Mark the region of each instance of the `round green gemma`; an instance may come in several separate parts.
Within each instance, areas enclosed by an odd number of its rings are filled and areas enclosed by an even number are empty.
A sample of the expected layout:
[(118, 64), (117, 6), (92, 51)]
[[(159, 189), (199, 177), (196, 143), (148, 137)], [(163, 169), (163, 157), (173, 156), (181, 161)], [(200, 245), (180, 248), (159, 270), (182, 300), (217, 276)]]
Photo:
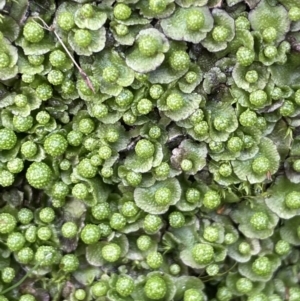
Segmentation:
[(194, 83), (197, 79), (198, 77), (197, 73), (193, 71), (189, 71), (185, 76), (185, 79), (188, 84), (190, 84)]
[(72, 189), (72, 195), (76, 198), (80, 200), (85, 200), (89, 194), (88, 187), (83, 183), (76, 183)]
[(59, 13), (57, 18), (57, 22), (60, 28), (64, 29), (62, 30), (70, 31), (75, 25), (74, 17), (72, 13), (66, 11), (64, 12)]
[(138, 238), (136, 242), (137, 246), (140, 251), (146, 251), (151, 247), (152, 243), (151, 237), (147, 235), (142, 235), (139, 237)]
[(182, 71), (188, 68), (190, 64), (190, 59), (189, 54), (182, 50), (176, 50), (178, 51), (173, 51), (169, 59), (169, 63), (171, 67), (174, 71)]
[(116, 104), (120, 107), (123, 108), (124, 108), (130, 105), (132, 102), (134, 98), (134, 94), (128, 89), (123, 89), (120, 93), (115, 99)]
[(44, 101), (45, 101), (51, 98), (53, 94), (53, 90), (51, 86), (48, 84), (45, 83), (40, 85), (36, 88), (36, 93), (39, 98)]
[(272, 265), (270, 261), (267, 257), (263, 256), (258, 258), (253, 262), (252, 267), (252, 271), (256, 274), (260, 276), (265, 276), (269, 275), (272, 269)]
[(291, 248), (290, 244), (286, 241), (282, 240), (280, 240), (276, 243), (275, 248), (275, 252), (279, 255), (281, 256), (284, 255), (288, 254), (290, 252)]
[(135, 147), (135, 152), (137, 156), (143, 159), (147, 159), (152, 157), (153, 156), (155, 152), (155, 148), (153, 144), (149, 140), (143, 139), (142, 139), (138, 141)]
[(263, 51), (265, 56), (270, 59), (274, 59), (277, 55), (278, 51), (277, 53), (277, 49), (276, 47), (272, 45), (269, 45), (265, 47)]
[(269, 159), (263, 156), (261, 156), (257, 158), (252, 162), (252, 168), (253, 172), (259, 175), (261, 175), (265, 174), (269, 171), (270, 167), (270, 163)]
[(241, 242), (238, 247), (238, 251), (243, 255), (248, 255), (250, 253), (251, 249), (251, 247), (249, 243), (247, 242)]
[(206, 135), (207, 134), (209, 130), (209, 126), (207, 122), (205, 121), (201, 121), (194, 126), (194, 131), (197, 135), (202, 136)]
[(44, 37), (44, 31), (43, 29), (38, 23), (29, 21), (31, 22), (26, 23), (23, 29), (23, 34), (26, 40), (32, 43), (37, 43), (41, 41)]
[(29, 63), (34, 66), (39, 66), (44, 62), (45, 56), (43, 55), (29, 55), (28, 58)]
[(190, 9), (187, 14), (186, 17), (186, 23), (188, 30), (192, 31), (196, 31), (200, 30), (203, 26), (205, 21), (204, 13), (196, 9)]
[(222, 26), (215, 26), (212, 32), (212, 38), (217, 42), (223, 42), (227, 39), (230, 32), (229, 31), (226, 27)]
[(26, 225), (30, 223), (33, 219), (33, 214), (32, 210), (31, 210), (27, 208), (21, 208), (18, 212), (18, 216), (17, 214), (18, 220), (21, 224)]
[(162, 227), (163, 223), (163, 222), (160, 216), (148, 214), (144, 219), (143, 227), (146, 233), (150, 234), (154, 234), (155, 233)]
[(247, 110), (240, 115), (239, 120), (242, 126), (249, 127), (254, 126), (256, 124), (257, 120), (257, 116), (255, 112), (250, 110)]
[(113, 231), (112, 229), (108, 224), (104, 223), (100, 223), (99, 226), (101, 233), (101, 237), (108, 237)]
[(285, 205), (288, 209), (295, 210), (300, 209), (300, 192), (295, 191), (291, 191), (293, 192), (288, 193), (285, 198)]
[(108, 142), (113, 143), (118, 141), (120, 135), (117, 129), (111, 128), (112, 129), (108, 129), (106, 133), (105, 138)]
[(38, 149), (37, 145), (32, 141), (27, 141), (23, 143), (21, 147), (21, 154), (26, 158), (30, 158), (34, 157), (37, 153)]
[(109, 204), (106, 202), (101, 202), (92, 207), (91, 210), (92, 216), (96, 219), (100, 221), (100, 220), (104, 220), (109, 218), (111, 214), (111, 210)]
[(236, 283), (236, 288), (238, 292), (243, 294), (247, 294), (251, 292), (253, 288), (253, 284), (252, 281), (247, 278), (239, 278)]
[(184, 296), (183, 301), (204, 301), (204, 299), (203, 295), (199, 290), (194, 288), (191, 288), (189, 289), (184, 292)]
[(163, 263), (163, 257), (161, 253), (157, 252), (152, 252), (148, 254), (146, 258), (146, 261), (148, 265), (151, 269), (159, 269)]
[(92, 18), (94, 14), (94, 9), (93, 5), (92, 5), (88, 3), (89, 4), (84, 4), (79, 10), (81, 16), (85, 18)]
[(74, 296), (76, 299), (77, 300), (82, 301), (86, 298), (86, 294), (85, 290), (81, 289), (77, 289), (74, 294)]
[(173, 93), (169, 95), (166, 100), (167, 107), (172, 111), (176, 111), (181, 109), (183, 107), (184, 103), (183, 97), (179, 94), (177, 93)]
[(221, 198), (217, 191), (209, 190), (211, 191), (206, 192), (203, 199), (203, 204), (205, 208), (212, 210), (218, 208), (221, 203)]
[(152, 126), (149, 131), (149, 137), (153, 139), (157, 139), (161, 137), (162, 131), (160, 127), (158, 126)]
[(101, 234), (100, 230), (98, 226), (93, 224), (88, 224), (83, 227), (83, 228), (80, 235), (81, 239), (84, 243), (89, 245), (98, 242), (101, 236)]
[(24, 117), (19, 115), (14, 115), (13, 120), (13, 125), (15, 129), (19, 132), (25, 132), (31, 129), (33, 125), (33, 117), (31, 116)]
[(185, 216), (179, 211), (175, 211), (171, 213), (168, 218), (170, 226), (174, 228), (180, 228), (184, 226), (185, 224)]
[(228, 288), (224, 286), (223, 287), (219, 287), (217, 292), (217, 296), (218, 300), (223, 301), (228, 301), (232, 300), (233, 295), (232, 294), (232, 293), (229, 288)]
[(152, 111), (153, 105), (151, 101), (148, 99), (144, 98), (140, 100), (137, 105), (137, 109), (140, 114), (145, 115)]
[(188, 159), (184, 159), (184, 161), (183, 159), (181, 163), (180, 166), (181, 164), (181, 169), (184, 171), (188, 172), (189, 171), (193, 168), (193, 163), (192, 161)]
[(68, 142), (65, 137), (60, 134), (52, 134), (45, 139), (44, 146), (45, 152), (50, 155), (54, 157), (56, 157), (62, 155), (66, 150), (68, 146)]
[(252, 92), (249, 97), (249, 100), (251, 104), (258, 107), (262, 106), (266, 104), (268, 98), (266, 92), (262, 90), (257, 90), (253, 92)]
[(166, 187), (162, 187), (162, 188), (157, 189), (156, 193), (155, 191), (154, 199), (157, 204), (161, 206), (163, 206), (167, 205), (171, 202), (172, 198), (172, 193), (170, 189)]
[(156, 175), (156, 176), (163, 177), (167, 177), (169, 175), (170, 171), (170, 167), (168, 163), (167, 162), (163, 162), (158, 166), (156, 167), (154, 171)]
[(250, 220), (250, 223), (253, 228), (258, 231), (260, 231), (268, 229), (269, 222), (269, 218), (267, 214), (263, 212), (257, 212), (253, 214)]
[(145, 294), (149, 299), (154, 300), (158, 300), (163, 299), (167, 292), (167, 285), (165, 281), (162, 277), (158, 276), (152, 276), (147, 279), (144, 289)]
[(229, 119), (224, 116), (219, 116), (214, 119), (213, 124), (214, 126), (217, 131), (225, 131), (229, 125)]
[(9, 66), (11, 60), (8, 54), (3, 52), (0, 52), (0, 69), (3, 68), (5, 68)]
[(126, 179), (129, 184), (130, 185), (135, 187), (139, 185), (142, 181), (142, 174), (131, 171), (127, 173), (126, 178)]
[(213, 153), (217, 153), (221, 152), (224, 148), (223, 144), (222, 142), (212, 141), (209, 144), (209, 148)]
[(119, 295), (123, 297), (127, 297), (130, 296), (134, 289), (134, 281), (131, 277), (127, 276), (120, 276), (117, 281), (116, 284), (116, 290)]
[[(164, 92), (164, 90), (162, 86), (158, 84), (155, 84), (150, 87), (149, 93), (151, 97), (152, 98), (156, 100), (160, 98)], [(299, 103), (300, 101), (300, 89), (299, 91)]]
[(66, 222), (62, 225), (61, 232), (62, 236), (66, 238), (72, 238), (76, 236), (78, 231), (78, 229), (77, 225), (73, 222), (69, 221), (70, 222)]
[(217, 264), (210, 264), (210, 265), (206, 267), (206, 273), (210, 276), (215, 276), (219, 273), (220, 269), (219, 265)]
[(262, 33), (262, 36), (265, 42), (270, 43), (274, 41), (277, 37), (277, 30), (273, 27), (269, 27), (265, 29), (264, 29)]
[(87, 135), (93, 132), (95, 128), (95, 124), (93, 120), (90, 118), (84, 118), (79, 121), (78, 128), (80, 132)]
[(52, 70), (48, 73), (47, 78), (49, 82), (50, 83), (55, 86), (58, 85), (62, 84), (63, 80), (64, 80), (64, 76), (62, 72), (59, 70)]
[(25, 238), (22, 233), (18, 232), (12, 232), (14, 233), (10, 233), (7, 238), (6, 244), (9, 250), (13, 252), (16, 252), (22, 249), (24, 246), (26, 242)]
[(29, 184), (35, 188), (40, 189), (44, 188), (48, 185), (51, 180), (53, 175), (52, 171), (48, 165), (46, 163), (42, 162), (33, 162), (29, 167), (27, 170), (26, 174), (26, 178)]
[(122, 215), (128, 218), (133, 217), (137, 214), (139, 210), (135, 203), (136, 202), (131, 201), (127, 201), (122, 205), (121, 210)]
[(218, 171), (221, 176), (225, 177), (229, 177), (232, 173), (232, 168), (230, 164), (224, 163), (222, 164), (221, 164)]
[(114, 212), (110, 218), (110, 222), (109, 223), (112, 229), (119, 231), (121, 231), (126, 225), (127, 221), (125, 217), (120, 213), (116, 212), (115, 214)]
[(51, 118), (50, 114), (46, 111), (39, 111), (36, 116), (36, 120), (39, 124), (44, 125), (45, 125), (49, 122)]
[(121, 250), (120, 246), (115, 243), (109, 243), (103, 247), (101, 251), (103, 258), (107, 261), (112, 263), (117, 261), (120, 258), (121, 254)]
[(14, 99), (14, 102), (17, 107), (21, 108), (25, 107), (28, 103), (28, 99), (26, 95), (22, 94), (17, 94)]
[(181, 267), (177, 264), (172, 264), (171, 266), (170, 264), (169, 270), (171, 275), (175, 276), (179, 275), (181, 271)]
[(50, 228), (47, 226), (43, 227), (40, 227), (37, 232), (37, 236), (40, 240), (44, 241), (48, 241), (52, 236), (52, 232), (51, 228)]
[(14, 279), (16, 275), (15, 270), (13, 268), (9, 267), (5, 267), (1, 272), (1, 278), (4, 283), (11, 283)]
[(93, 114), (95, 118), (100, 118), (98, 119), (106, 117), (108, 113), (108, 107), (104, 104), (94, 104), (92, 108), (92, 114)]
[(108, 82), (109, 83), (115, 83), (119, 77), (119, 73), (118, 69), (114, 66), (111, 65), (103, 69), (103, 73), (102, 74), (104, 81)]
[(149, 0), (149, 5), (150, 11), (151, 9), (154, 13), (158, 14), (161, 13), (166, 9), (167, 5), (167, 1), (165, 0)]
[(13, 148), (16, 145), (17, 141), (17, 137), (13, 130), (8, 129), (6, 128), (2, 128), (4, 129), (0, 129), (0, 150), (9, 150)]
[(115, 26), (115, 30), (117, 35), (123, 37), (121, 36), (126, 36), (129, 32), (129, 30), (128, 26), (127, 26), (123, 24), (118, 24)]
[(295, 6), (294, 6), (289, 10), (288, 15), (290, 19), (290, 20), (295, 22), (300, 21), (300, 8), (299, 8)]
[(77, 170), (80, 176), (87, 178), (92, 178), (96, 176), (98, 170), (97, 167), (93, 166), (90, 161), (89, 159), (85, 158), (81, 160), (77, 167)]
[(82, 144), (83, 138), (83, 134), (81, 132), (77, 131), (70, 131), (67, 136), (67, 141), (70, 145), (74, 146), (78, 146)]
[(300, 172), (300, 159), (298, 159), (294, 161), (292, 166), (294, 170), (294, 171), (299, 172)]
[(49, 60), (51, 64), (53, 67), (57, 67), (59, 68), (64, 66), (64, 65), (67, 61), (67, 55), (62, 51), (58, 49), (59, 50), (55, 50), (50, 53)]
[(100, 280), (92, 285), (91, 290), (93, 296), (97, 298), (97, 297), (101, 297), (106, 295), (109, 288), (106, 282), (102, 280)]
[(69, 272), (67, 273), (73, 272), (77, 270), (79, 266), (79, 261), (76, 255), (74, 254), (66, 254), (61, 258), (60, 265), (61, 269), (65, 272)]
[(131, 8), (127, 5), (123, 3), (119, 3), (114, 7), (113, 12), (115, 18), (121, 20), (126, 20), (130, 18), (132, 12)]
[(200, 201), (201, 194), (199, 190), (195, 188), (188, 188), (188, 190), (187, 190), (185, 195), (186, 197), (187, 202), (192, 203), (190, 204), (194, 204)]
[(212, 246), (208, 244), (198, 243), (192, 249), (192, 256), (196, 263), (203, 265), (204, 264), (208, 264), (213, 260), (214, 256), (214, 250)]
[(89, 46), (91, 44), (92, 40), (92, 35), (89, 30), (85, 29), (79, 29), (75, 31), (74, 38), (75, 43), (79, 46), (85, 48)]
[(14, 216), (8, 213), (0, 213), (0, 233), (3, 234), (8, 234), (12, 232), (15, 228), (17, 223), (17, 221)]
[(275, 87), (271, 93), (271, 95), (272, 99), (277, 100), (281, 99), (283, 96), (283, 92), (281, 88), (277, 87)]
[(101, 146), (98, 151), (99, 157), (104, 160), (105, 160), (109, 159), (112, 155), (112, 150), (109, 146), (103, 145), (105, 146)]
[(45, 223), (49, 224), (54, 221), (55, 217), (55, 211), (50, 207), (44, 207), (39, 213), (39, 217), (42, 222)]
[(236, 54), (236, 57), (239, 64), (245, 67), (250, 66), (253, 62), (255, 58), (255, 52), (252, 50), (243, 46), (239, 48)]
[(21, 296), (19, 300), (20, 301), (36, 301), (36, 299), (33, 295), (29, 294), (25, 294)]
[(14, 175), (10, 172), (5, 170), (1, 170), (0, 173), (0, 185), (3, 187), (8, 187), (12, 185), (14, 181)]
[(34, 253), (32, 249), (29, 247), (25, 247), (18, 251), (17, 255), (17, 259), (19, 263), (24, 264), (30, 264), (34, 257)]
[(282, 106), (281, 106), (279, 111), (282, 116), (291, 116), (295, 111), (295, 107), (293, 102), (291, 101), (286, 100), (286, 102), (285, 100)]
[(250, 70), (249, 72), (248, 70), (245, 76), (245, 80), (249, 83), (251, 84), (257, 82), (259, 75), (258, 77), (258, 72), (255, 70)]
[(203, 233), (203, 238), (209, 242), (216, 242), (219, 238), (219, 229), (217, 227), (211, 226), (206, 226)]
[(227, 142), (227, 147), (230, 152), (235, 153), (240, 152), (242, 150), (243, 146), (243, 140), (242, 142), (241, 138), (237, 137), (231, 137)]
[(138, 48), (142, 55), (149, 57), (153, 57), (157, 52), (159, 47), (158, 42), (155, 38), (156, 37), (148, 36), (143, 36), (139, 38), (138, 43)]

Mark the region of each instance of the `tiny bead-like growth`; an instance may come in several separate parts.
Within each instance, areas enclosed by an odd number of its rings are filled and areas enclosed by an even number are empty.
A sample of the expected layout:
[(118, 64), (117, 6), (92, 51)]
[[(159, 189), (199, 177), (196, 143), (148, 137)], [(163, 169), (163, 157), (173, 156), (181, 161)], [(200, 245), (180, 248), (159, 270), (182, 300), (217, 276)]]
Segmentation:
[(258, 231), (262, 231), (267, 229), (268, 228), (269, 220), (268, 216), (266, 213), (262, 212), (257, 212), (253, 214), (250, 220), (250, 223), (253, 228)]
[(148, 36), (142, 36), (138, 41), (138, 48), (142, 55), (149, 57), (153, 57), (157, 53), (159, 46), (157, 41), (154, 37)]

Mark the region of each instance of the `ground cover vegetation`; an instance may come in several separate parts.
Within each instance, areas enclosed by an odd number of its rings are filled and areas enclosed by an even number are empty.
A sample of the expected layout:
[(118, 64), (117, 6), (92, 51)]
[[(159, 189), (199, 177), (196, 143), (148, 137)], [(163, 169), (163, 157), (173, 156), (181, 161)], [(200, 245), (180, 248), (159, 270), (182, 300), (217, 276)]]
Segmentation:
[(62, 300), (133, 301), (300, 301), (300, 296), (300, 78), (300, 2), (295, 0), (106, 0), (102, 1), (0, 0), (0, 301), (58, 301)]

